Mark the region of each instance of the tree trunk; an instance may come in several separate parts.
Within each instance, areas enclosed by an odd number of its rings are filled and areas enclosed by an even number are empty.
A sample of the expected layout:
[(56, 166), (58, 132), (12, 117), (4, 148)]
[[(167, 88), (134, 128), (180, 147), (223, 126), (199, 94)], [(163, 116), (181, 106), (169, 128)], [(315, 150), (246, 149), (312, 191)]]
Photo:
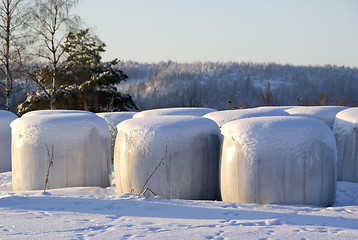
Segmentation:
[(8, 0), (6, 2), (6, 23), (5, 42), (5, 75), (6, 79), (5, 88), (5, 92), (6, 110), (9, 110), (10, 106), (9, 105), (10, 97), (12, 89), (12, 79), (10, 67), (10, 38), (11, 30), (10, 28), (11, 24), (11, 20), (10, 1)]
[(50, 103), (50, 107), (53, 111), (55, 108), (56, 92), (57, 76), (57, 64), (54, 64), (54, 70), (52, 85), (52, 89)]

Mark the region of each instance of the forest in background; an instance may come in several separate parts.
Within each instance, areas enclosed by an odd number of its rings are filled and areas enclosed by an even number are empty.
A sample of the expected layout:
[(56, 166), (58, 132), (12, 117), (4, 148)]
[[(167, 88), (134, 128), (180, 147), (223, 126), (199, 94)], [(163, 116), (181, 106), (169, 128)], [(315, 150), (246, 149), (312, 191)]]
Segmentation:
[(342, 66), (302, 66), (284, 65), (272, 63), (232, 62), (209, 62), (179, 63), (171, 61), (155, 63), (142, 63), (131, 61), (122, 61), (117, 66), (129, 76), (128, 80), (117, 86), (118, 90), (132, 96), (135, 103), (141, 109), (184, 106), (191, 107), (209, 107), (217, 109), (229, 109), (254, 107), (268, 104), (262, 103), (262, 98), (272, 94), (271, 105), (333, 105), (358, 106), (358, 69)]
[(342, 66), (296, 66), (271, 63), (233, 62), (207, 62), (179, 63), (171, 61), (155, 63), (143, 63), (130, 61), (120, 62), (117, 58), (104, 63), (101, 56), (106, 46), (90, 28), (86, 28), (80, 17), (71, 12), (82, 0), (5, 0), (0, 3), (0, 109), (11, 111), (20, 115), (28, 111), (43, 109), (76, 109), (96, 112), (117, 111), (130, 111), (153, 108), (186, 106), (191, 107), (209, 107), (217, 109), (226, 109), (245, 108), (266, 105), (335, 105), (358, 106), (358, 69)]

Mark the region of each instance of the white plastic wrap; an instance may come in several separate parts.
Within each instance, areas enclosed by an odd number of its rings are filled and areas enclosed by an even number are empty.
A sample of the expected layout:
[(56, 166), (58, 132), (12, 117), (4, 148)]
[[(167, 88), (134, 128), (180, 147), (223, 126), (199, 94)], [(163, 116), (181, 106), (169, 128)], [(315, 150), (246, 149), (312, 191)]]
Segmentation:
[(0, 153), (1, 151), (0, 158), (0, 172), (4, 172), (11, 171), (11, 132), (10, 123), (17, 118), (17, 116), (11, 112), (5, 111), (0, 110)]
[(146, 110), (138, 113), (133, 116), (133, 118), (147, 117), (160, 116), (174, 115), (179, 116), (195, 116), (200, 117), (208, 113), (212, 112), (216, 112), (217, 110), (209, 108), (198, 108), (184, 107), (182, 108), (168, 108), (156, 109)]
[[(167, 199), (216, 199), (217, 195), (218, 165), (220, 149), (220, 145), (219, 136), (220, 132), (218, 126), (212, 121), (208, 119), (198, 117), (168, 116), (161, 116), (159, 117), (154, 117), (130, 119), (123, 122), (118, 125), (118, 132), (115, 146), (114, 167), (117, 191), (119, 193), (126, 193), (133, 192), (140, 194), (142, 190), (149, 189), (161, 197)], [(151, 178), (150, 177), (156, 167), (158, 167)], [(149, 179), (148, 184), (145, 186), (146, 179)], [(159, 164), (162, 158), (162, 164)]]
[(105, 112), (103, 113), (97, 113), (97, 115), (103, 118), (107, 121), (109, 127), (110, 133), (110, 134), (111, 154), (113, 159), (114, 153), (114, 149), (115, 141), (117, 133), (117, 128), (116, 126), (121, 122), (128, 119), (131, 119), (136, 112)]
[(286, 116), (290, 115), (284, 110), (290, 107), (259, 107), (257, 108), (242, 109), (234, 110), (230, 110), (220, 111), (209, 113), (203, 116), (203, 117), (208, 118), (216, 122), (218, 125), (220, 127), (226, 123), (236, 120), (241, 119), (256, 117), (269, 116)]
[(224, 136), (221, 163), (221, 194), (223, 201), (229, 201), (245, 203), (274, 204), (299, 204), (325, 206), (329, 206), (333, 204), (335, 198), (336, 184), (336, 162), (337, 156), (334, 135), (328, 126), (319, 120), (299, 117), (258, 117), (238, 120), (225, 124), (221, 129)]
[(297, 116), (314, 118), (325, 122), (332, 130), (336, 115), (336, 114), (343, 110), (348, 109), (347, 107), (339, 106), (300, 106), (296, 107), (293, 107), (285, 111), (290, 114), (292, 116)]
[[(109, 134), (108, 126), (105, 120), (90, 112), (81, 112), (75, 111), (71, 112), (53, 110), (49, 111), (38, 111), (26, 114), (11, 123), (12, 135), (12, 178), (14, 191), (33, 190), (37, 190), (44, 189), (46, 180), (48, 174), (47, 189), (68, 187), (87, 186), (95, 186), (106, 187), (110, 185), (111, 173)], [(53, 161), (53, 165), (49, 167), (51, 161)]]
[(338, 170), (338, 181), (358, 182), (358, 108), (352, 108), (340, 112), (336, 115), (336, 119), (334, 124), (333, 131), (335, 135), (337, 143), (338, 158), (338, 162), (337, 166)]

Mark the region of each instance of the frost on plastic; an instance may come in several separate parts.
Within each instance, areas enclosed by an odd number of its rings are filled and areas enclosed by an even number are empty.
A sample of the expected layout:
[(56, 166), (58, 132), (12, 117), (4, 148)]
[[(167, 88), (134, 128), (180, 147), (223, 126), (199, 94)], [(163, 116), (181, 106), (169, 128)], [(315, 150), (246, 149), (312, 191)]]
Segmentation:
[[(11, 123), (12, 135), (12, 149), (13, 191), (32, 190), (39, 190), (43, 189), (48, 171), (49, 175), (47, 187), (51, 188), (75, 187), (80, 186), (96, 186), (105, 187), (109, 186), (111, 177), (109, 131), (108, 126), (105, 120), (90, 112), (74, 111), (64, 111), (51, 110), (47, 111), (36, 111), (25, 114), (20, 118)], [(53, 165), (49, 167), (51, 161), (53, 161)]]
[(333, 129), (336, 139), (337, 143), (338, 159), (338, 181), (358, 182), (358, 108), (352, 108), (340, 112), (337, 114)]
[(117, 133), (117, 128), (116, 126), (121, 122), (128, 119), (131, 119), (136, 112), (108, 112), (104, 113), (97, 113), (97, 115), (103, 118), (107, 121), (108, 126), (109, 126), (110, 134), (111, 152), (113, 158), (114, 150), (115, 141)]
[(217, 110), (209, 108), (196, 108), (185, 107), (181, 108), (169, 108), (155, 109), (143, 111), (138, 113), (133, 116), (133, 118), (148, 117), (153, 116), (170, 115), (191, 116), (195, 116), (200, 117), (211, 112), (216, 112)]
[(336, 115), (336, 114), (343, 110), (347, 109), (347, 107), (339, 106), (299, 106), (297, 107), (293, 107), (289, 109), (286, 110), (290, 115), (294, 116), (298, 116), (314, 118), (325, 122), (332, 130)]
[(161, 116), (159, 117), (137, 118), (130, 119), (118, 124), (118, 132), (115, 146), (114, 167), (117, 191), (119, 193), (128, 193), (133, 192), (140, 194), (146, 181), (163, 158), (162, 164), (157, 169), (144, 188), (148, 188), (160, 197), (168, 199), (216, 199), (217, 194), (218, 164), (220, 150), (219, 129), (217, 125), (212, 121), (208, 119), (198, 117), (170, 116)]
[(327, 125), (320, 121), (315, 119), (296, 117), (259, 117), (233, 121), (224, 125), (221, 130), (224, 137), (221, 162), (221, 192), (223, 201), (231, 201), (244, 203), (275, 204), (298, 204), (328, 206), (332, 205), (335, 199), (336, 183), (336, 151), (335, 140), (332, 132)]
[(11, 112), (5, 111), (0, 110), (0, 163), (0, 172), (6, 172), (11, 170), (11, 134), (10, 123), (17, 118), (17, 116)]
[(218, 125), (220, 127), (226, 123), (236, 120), (240, 119), (256, 117), (269, 116), (286, 116), (290, 115), (285, 111), (285, 109), (290, 107), (259, 107), (257, 108), (246, 109), (232, 110), (228, 110), (209, 113), (203, 116), (203, 117), (208, 118), (216, 122)]

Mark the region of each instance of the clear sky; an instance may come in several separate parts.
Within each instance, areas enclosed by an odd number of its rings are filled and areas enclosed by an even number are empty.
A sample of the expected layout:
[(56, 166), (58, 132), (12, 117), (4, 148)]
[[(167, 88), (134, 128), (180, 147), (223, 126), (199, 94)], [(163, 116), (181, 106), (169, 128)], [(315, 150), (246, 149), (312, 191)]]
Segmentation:
[(286, 63), (297, 65), (319, 65), (332, 64), (358, 67), (358, 0), (83, 0), (74, 11), (91, 27), (96, 27), (95, 32), (107, 46), (107, 51), (103, 56), (105, 60), (110, 60), (116, 57), (122, 60), (133, 60), (143, 62), (154, 62), (171, 60), (181, 62), (206, 61), (242, 61)]

